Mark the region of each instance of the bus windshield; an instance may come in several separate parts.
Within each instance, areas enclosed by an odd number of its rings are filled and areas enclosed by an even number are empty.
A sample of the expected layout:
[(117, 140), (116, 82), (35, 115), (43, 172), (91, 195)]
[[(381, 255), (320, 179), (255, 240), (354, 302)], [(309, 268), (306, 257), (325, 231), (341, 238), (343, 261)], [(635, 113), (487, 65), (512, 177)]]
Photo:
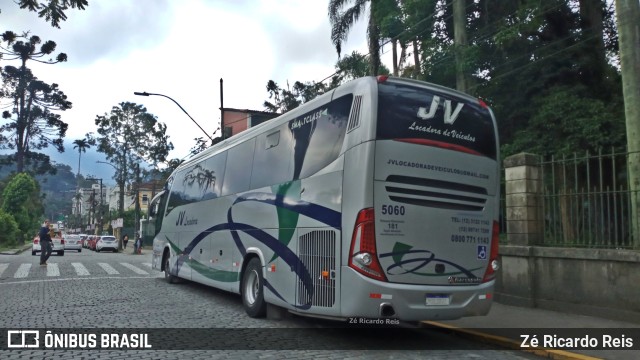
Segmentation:
[(496, 159), (496, 141), (491, 113), (486, 107), (481, 106), (478, 102), (455, 96), (449, 93), (441, 93), (435, 90), (408, 84), (389, 82), (379, 84), (377, 139), (381, 140), (392, 139), (448, 148)]

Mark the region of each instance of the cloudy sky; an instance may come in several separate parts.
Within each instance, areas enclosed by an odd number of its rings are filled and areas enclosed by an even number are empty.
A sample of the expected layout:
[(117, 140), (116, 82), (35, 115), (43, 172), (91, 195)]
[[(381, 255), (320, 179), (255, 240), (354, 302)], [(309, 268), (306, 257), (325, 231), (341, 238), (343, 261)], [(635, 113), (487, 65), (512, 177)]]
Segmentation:
[[(61, 29), (53, 28), (35, 13), (20, 9), (11, 1), (3, 2), (0, 15), (0, 32), (11, 30), (18, 33), (26, 31), (57, 43), (57, 51), (68, 54), (68, 62), (54, 65), (41, 65), (31, 62), (31, 67), (38, 78), (50, 83), (58, 83), (73, 104), (73, 109), (63, 112), (63, 120), (69, 124), (66, 143), (82, 138), (86, 132), (96, 132), (95, 117), (110, 112), (112, 107), (124, 101), (142, 104), (168, 126), (168, 132), (175, 147), (169, 158), (184, 158), (194, 143), (193, 138), (204, 135), (174, 103), (164, 97), (135, 97), (134, 90), (165, 94), (178, 101), (205, 130), (211, 133), (220, 126), (220, 78), (224, 78), (224, 107), (263, 110), (263, 102), (268, 99), (266, 85), (270, 78), (282, 86), (297, 81), (319, 81), (332, 74), (338, 57), (330, 40), (330, 28), (327, 12), (328, 1), (267, 0), (91, 0), (85, 11), (67, 10), (68, 20), (61, 23)], [(344, 55), (356, 50), (366, 54), (366, 25), (363, 18), (352, 31), (343, 49)], [(67, 146), (66, 157), (77, 152)], [(78, 162), (66, 162), (76, 171)]]

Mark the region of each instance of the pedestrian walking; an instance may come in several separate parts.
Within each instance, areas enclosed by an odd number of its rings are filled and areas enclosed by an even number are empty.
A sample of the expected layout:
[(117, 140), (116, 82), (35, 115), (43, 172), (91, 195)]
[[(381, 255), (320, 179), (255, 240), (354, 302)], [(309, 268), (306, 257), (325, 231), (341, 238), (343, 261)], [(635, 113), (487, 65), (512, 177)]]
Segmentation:
[(134, 250), (133, 254), (138, 254), (140, 253), (141, 241), (139, 234), (136, 234), (134, 244)]
[(129, 241), (129, 238), (127, 234), (125, 233), (122, 239), (123, 244), (124, 248), (125, 249), (126, 249), (128, 241)]
[(49, 220), (45, 220), (44, 223), (40, 229), (39, 233), (39, 237), (41, 249), (40, 264), (42, 266), (47, 266), (47, 259), (51, 256), (52, 250), (52, 240), (50, 235)]

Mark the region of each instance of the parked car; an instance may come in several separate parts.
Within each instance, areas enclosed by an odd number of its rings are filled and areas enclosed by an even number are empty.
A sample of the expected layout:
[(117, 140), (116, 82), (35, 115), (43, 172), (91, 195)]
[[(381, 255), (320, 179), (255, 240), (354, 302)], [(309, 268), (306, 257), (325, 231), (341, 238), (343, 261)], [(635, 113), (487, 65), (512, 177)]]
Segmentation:
[[(60, 256), (64, 255), (65, 246), (65, 242), (64, 238), (60, 232), (56, 232), (52, 238), (52, 254), (55, 253)], [(37, 253), (41, 251), (40, 239), (38, 235), (36, 235), (33, 240), (32, 249), (32, 255), (36, 255)]]
[(88, 246), (87, 244), (88, 249), (95, 251), (96, 250), (96, 246), (97, 236), (93, 235), (89, 235), (87, 240)]
[(113, 236), (100, 236), (96, 243), (96, 251), (99, 252), (103, 250), (111, 250), (115, 252), (119, 251), (118, 250), (118, 243), (115, 237)]
[(82, 249), (83, 248), (87, 248), (88, 246), (87, 242), (88, 236), (87, 234), (79, 234), (81, 242)]
[(80, 235), (76, 235), (70, 234), (72, 235), (66, 235), (62, 238), (64, 238), (64, 249), (67, 250), (76, 250), (81, 253), (82, 248), (82, 244), (81, 240)]

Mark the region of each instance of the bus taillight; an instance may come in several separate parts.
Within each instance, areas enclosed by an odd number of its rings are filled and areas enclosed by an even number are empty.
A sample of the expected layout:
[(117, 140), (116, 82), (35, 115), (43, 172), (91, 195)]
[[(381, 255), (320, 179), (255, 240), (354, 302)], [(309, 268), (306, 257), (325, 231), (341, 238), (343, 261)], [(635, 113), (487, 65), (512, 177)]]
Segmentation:
[(382, 281), (387, 281), (377, 256), (375, 237), (374, 212), (374, 208), (368, 208), (360, 211), (357, 217), (352, 237), (349, 256), (349, 266), (360, 273), (371, 278)]
[(483, 282), (487, 282), (494, 279), (499, 268), (498, 254), (499, 246), (499, 225), (497, 221), (493, 221), (493, 227), (491, 245), (489, 261), (483, 280)]

